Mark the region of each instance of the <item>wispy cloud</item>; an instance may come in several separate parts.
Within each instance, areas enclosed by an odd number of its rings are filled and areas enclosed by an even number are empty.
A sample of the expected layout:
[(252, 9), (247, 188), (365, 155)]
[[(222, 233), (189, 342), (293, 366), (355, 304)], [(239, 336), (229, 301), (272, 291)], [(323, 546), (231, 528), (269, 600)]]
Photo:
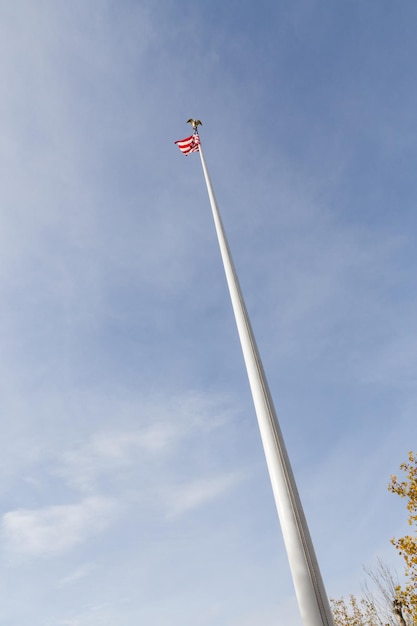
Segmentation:
[(51, 506), (38, 509), (20, 509), (8, 512), (3, 516), (1, 526), (2, 537), (5, 547), (19, 554), (36, 557), (59, 555), (64, 553), (81, 543), (91, 536), (104, 530), (114, 520), (117, 510), (115, 503), (109, 499), (96, 497), (86, 499), (77, 504)]
[(87, 576), (93, 571), (95, 566), (94, 563), (85, 563), (78, 567), (62, 578), (57, 582), (57, 587), (65, 587), (72, 584), (76, 583), (81, 580)]
[(177, 487), (173, 487), (168, 497), (168, 518), (173, 518), (181, 516), (190, 511), (203, 506), (213, 500), (224, 495), (233, 489), (242, 481), (243, 477), (241, 474), (226, 474), (224, 475), (196, 480), (187, 484)]
[(160, 424), (139, 431), (109, 432), (99, 433), (93, 436), (90, 442), (64, 452), (58, 466), (56, 473), (63, 478), (72, 486), (84, 492), (95, 491), (98, 478), (111, 472), (119, 471), (130, 466), (136, 462), (139, 455), (145, 455), (154, 456), (162, 453), (176, 437), (171, 427)]
[[(182, 447), (188, 445), (193, 438), (206, 438), (234, 420), (235, 410), (226, 397), (189, 392), (170, 396), (163, 400), (156, 398), (141, 399), (141, 406), (125, 408), (122, 403), (114, 402), (102, 410), (111, 416), (128, 414), (126, 418), (122, 419), (119, 428), (96, 428), (87, 439), (81, 442), (76, 441), (61, 451), (58, 457), (51, 450), (52, 473), (61, 478), (74, 489), (87, 494), (95, 493), (100, 489), (99, 481), (103, 479), (117, 480), (136, 466), (148, 467), (154, 464), (160, 468), (176, 455), (181, 454)], [(107, 415), (102, 422), (107, 423), (112, 421)]]

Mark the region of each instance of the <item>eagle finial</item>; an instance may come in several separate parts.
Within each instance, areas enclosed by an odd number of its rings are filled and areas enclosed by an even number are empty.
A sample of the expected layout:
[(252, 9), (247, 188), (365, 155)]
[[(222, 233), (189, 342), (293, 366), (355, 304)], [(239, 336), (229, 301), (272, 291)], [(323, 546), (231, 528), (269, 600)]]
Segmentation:
[(195, 131), (197, 131), (197, 127), (198, 125), (202, 125), (202, 123), (200, 120), (191, 118), (186, 122), (189, 123), (193, 126), (193, 127)]

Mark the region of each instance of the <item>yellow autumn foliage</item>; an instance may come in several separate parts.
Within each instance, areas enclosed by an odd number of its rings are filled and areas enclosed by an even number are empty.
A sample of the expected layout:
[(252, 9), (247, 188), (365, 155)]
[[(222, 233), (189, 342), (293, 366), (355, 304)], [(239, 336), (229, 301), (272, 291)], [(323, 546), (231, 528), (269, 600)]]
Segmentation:
[(366, 598), (357, 599), (354, 595), (350, 595), (346, 601), (344, 598), (336, 599), (330, 599), (330, 602), (335, 626), (385, 626), (385, 622), (380, 619), (374, 603)]
[(405, 475), (405, 480), (399, 481), (396, 475), (391, 476), (391, 480), (388, 486), (389, 490), (403, 498), (407, 499), (407, 508), (409, 512), (408, 522), (412, 529), (412, 533), (398, 539), (394, 538), (391, 540), (393, 544), (405, 561), (405, 573), (409, 582), (404, 586), (398, 586), (396, 590), (398, 600), (406, 610), (410, 616), (413, 624), (417, 624), (417, 456), (413, 452), (409, 452), (408, 462), (401, 464), (400, 468)]
[(387, 489), (407, 501), (408, 523), (412, 532), (400, 538), (393, 538), (391, 541), (405, 561), (405, 573), (407, 581), (406, 585), (398, 585), (386, 567), (382, 564), (375, 574), (371, 572), (370, 576), (386, 601), (382, 603), (370, 593), (359, 599), (352, 595), (347, 600), (343, 598), (330, 600), (335, 626), (392, 626), (396, 625), (407, 626), (417, 626), (417, 455), (410, 451), (408, 458), (408, 462), (400, 464), (400, 468), (403, 473), (403, 479), (399, 480), (398, 476), (392, 475)]

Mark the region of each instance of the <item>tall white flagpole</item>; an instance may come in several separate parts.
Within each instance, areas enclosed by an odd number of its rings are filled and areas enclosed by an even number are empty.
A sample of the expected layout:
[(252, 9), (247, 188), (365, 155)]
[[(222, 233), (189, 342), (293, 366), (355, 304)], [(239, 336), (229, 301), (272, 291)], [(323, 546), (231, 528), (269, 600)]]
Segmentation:
[(297, 488), (260, 357), (234, 266), (206, 164), (203, 151), (200, 143), (199, 151), (227, 281), (245, 362), (273, 491), (300, 611), (304, 626), (334, 626), (332, 615)]

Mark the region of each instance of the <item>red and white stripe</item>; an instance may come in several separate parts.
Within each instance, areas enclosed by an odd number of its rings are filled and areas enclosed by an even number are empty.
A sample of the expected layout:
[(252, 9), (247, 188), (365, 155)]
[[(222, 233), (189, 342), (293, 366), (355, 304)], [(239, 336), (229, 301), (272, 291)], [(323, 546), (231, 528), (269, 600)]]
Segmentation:
[(183, 154), (187, 155), (193, 152), (198, 152), (199, 150), (200, 139), (198, 133), (195, 134), (182, 140), (176, 141), (175, 143), (183, 153)]

